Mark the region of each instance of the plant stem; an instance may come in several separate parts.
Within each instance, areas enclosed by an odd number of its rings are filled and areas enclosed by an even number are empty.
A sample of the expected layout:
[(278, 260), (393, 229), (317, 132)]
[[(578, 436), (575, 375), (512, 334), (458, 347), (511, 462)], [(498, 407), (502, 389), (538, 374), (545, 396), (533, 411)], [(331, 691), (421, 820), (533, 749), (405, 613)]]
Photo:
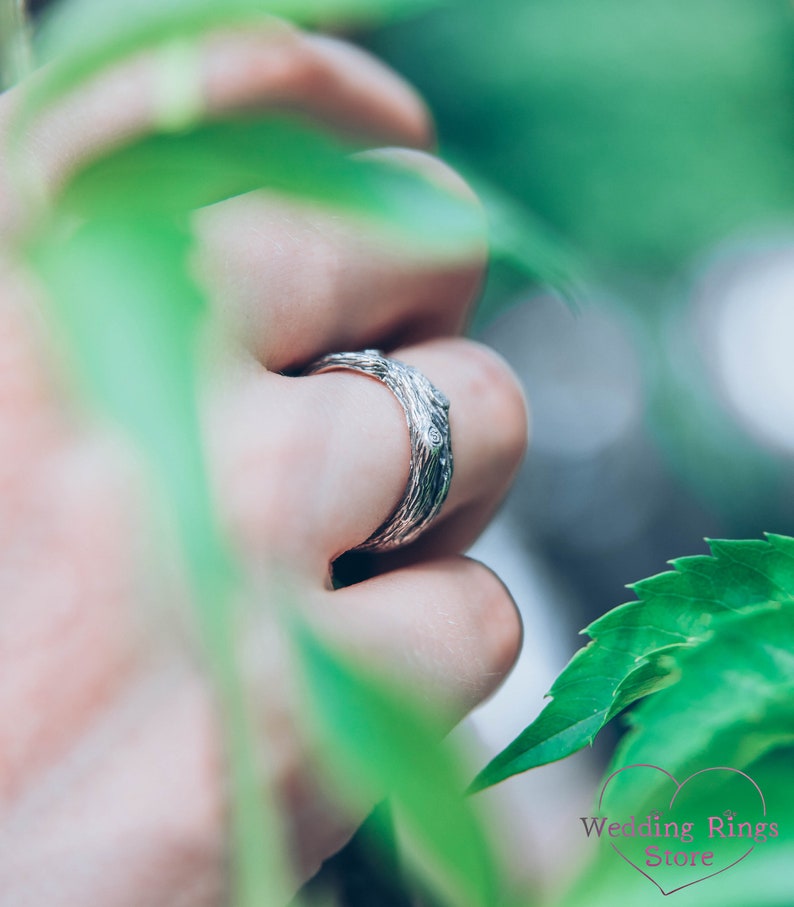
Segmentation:
[(32, 68), (32, 53), (29, 28), (25, 8), (25, 0), (0, 0), (0, 88), (5, 89), (12, 86), (28, 75)]

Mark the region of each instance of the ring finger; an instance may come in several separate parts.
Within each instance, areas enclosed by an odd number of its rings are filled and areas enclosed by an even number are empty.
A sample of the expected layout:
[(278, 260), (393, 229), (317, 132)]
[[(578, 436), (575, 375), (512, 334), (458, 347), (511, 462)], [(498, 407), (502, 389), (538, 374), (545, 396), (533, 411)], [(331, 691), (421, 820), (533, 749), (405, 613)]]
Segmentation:
[[(244, 545), (256, 559), (266, 550), (317, 576), (326, 577), (330, 561), (363, 542), (387, 519), (401, 499), (409, 476), (410, 447), (404, 412), (390, 390), (376, 380), (352, 371), (339, 371), (299, 378), (290, 378), (256, 371), (223, 404), (211, 432), (221, 469), (221, 494), (230, 520)], [(392, 356), (419, 368), (450, 400), (450, 423), (455, 465), (450, 491), (438, 519), (441, 526), (460, 517), (470, 523), (451, 534), (457, 549), (474, 536), (505, 494), (526, 447), (527, 427), (525, 400), (514, 375), (497, 355), (473, 341), (450, 337), (396, 350)]]

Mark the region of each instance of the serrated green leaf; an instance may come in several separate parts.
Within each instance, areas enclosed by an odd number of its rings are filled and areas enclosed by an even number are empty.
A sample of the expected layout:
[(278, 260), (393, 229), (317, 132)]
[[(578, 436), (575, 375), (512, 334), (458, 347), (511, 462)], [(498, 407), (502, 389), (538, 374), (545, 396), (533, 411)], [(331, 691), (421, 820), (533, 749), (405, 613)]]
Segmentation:
[(445, 903), (457, 906), (495, 907), (500, 901), (495, 857), (470, 801), (464, 797), (464, 770), (452, 751), (439, 741), (439, 722), (412, 697), (330, 649), (302, 626), (296, 626), (294, 636), (305, 678), (309, 704), (324, 741), (323, 757), (347, 801), (366, 804), (388, 792), (395, 814), (412, 845), (406, 855), (420, 855), (419, 868)]
[(639, 698), (662, 689), (676, 679), (668, 656), (676, 657), (677, 649), (697, 647), (706, 641), (721, 617), (766, 606), (771, 602), (794, 602), (794, 539), (770, 534), (765, 541), (710, 541), (712, 556), (686, 557), (672, 562), (675, 569), (632, 585), (639, 600), (612, 610), (583, 630), (594, 640), (575, 655), (549, 691), (552, 699), (537, 719), (483, 770), (471, 785), (474, 791), (488, 787), (515, 774), (564, 757), (591, 743), (605, 723)]
[(253, 120), (234, 119), (201, 124), (185, 132), (150, 135), (105, 156), (76, 174), (63, 190), (57, 204), (62, 209), (83, 217), (108, 217), (121, 210), (128, 216), (176, 215), (250, 191), (263, 188), (341, 210), (375, 221), (397, 239), (419, 245), (430, 253), (456, 252), (482, 240), (482, 222), (477, 208), (468, 201), (445, 190), (416, 171), (376, 159), (350, 159), (347, 148), (323, 132), (297, 120), (271, 117)]
[(677, 682), (680, 674), (674, 655), (680, 649), (686, 647), (677, 645), (663, 647), (648, 655), (640, 666), (625, 676), (616, 689), (612, 705), (606, 714), (606, 721), (610, 720), (624, 709), (626, 703), (634, 702)]
[[(675, 685), (640, 704), (630, 715), (631, 730), (623, 739), (613, 761), (613, 769), (624, 765), (663, 761), (665, 769), (682, 780), (696, 770), (719, 763), (743, 770), (770, 750), (794, 743), (794, 603), (789, 600), (719, 621), (710, 637), (695, 649), (681, 649), (667, 657), (675, 660), (679, 680)], [(657, 796), (653, 786), (643, 777), (639, 788), (630, 772), (623, 775), (620, 784), (609, 785), (605, 809), (617, 809), (617, 801), (630, 802), (636, 808)]]

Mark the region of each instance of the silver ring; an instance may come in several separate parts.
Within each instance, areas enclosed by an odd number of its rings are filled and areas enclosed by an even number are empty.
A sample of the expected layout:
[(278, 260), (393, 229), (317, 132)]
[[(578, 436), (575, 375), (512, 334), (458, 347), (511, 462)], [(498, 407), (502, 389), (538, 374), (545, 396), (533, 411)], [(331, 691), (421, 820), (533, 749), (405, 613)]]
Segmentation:
[(409, 432), (411, 450), (408, 481), (403, 497), (393, 512), (370, 537), (353, 550), (383, 551), (395, 549), (416, 539), (437, 515), (448, 494), (453, 472), (453, 462), (448, 414), (450, 401), (416, 368), (383, 355), (381, 351), (370, 349), (364, 351), (328, 354), (313, 363), (302, 373), (307, 375), (342, 369), (357, 371), (380, 381), (390, 389), (403, 408)]

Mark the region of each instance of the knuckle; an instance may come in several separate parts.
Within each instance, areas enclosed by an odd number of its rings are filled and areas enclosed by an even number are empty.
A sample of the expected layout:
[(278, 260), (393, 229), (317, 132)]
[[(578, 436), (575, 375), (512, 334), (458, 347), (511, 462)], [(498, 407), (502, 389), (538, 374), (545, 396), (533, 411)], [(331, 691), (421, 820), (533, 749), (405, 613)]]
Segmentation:
[(292, 33), (289, 45), (290, 57), (292, 65), (290, 83), (294, 94), (301, 97), (310, 97), (320, 91), (327, 90), (328, 82), (334, 78), (334, 73), (328, 61), (320, 51), (317, 45), (305, 34), (296, 30)]
[(305, 37), (299, 29), (283, 20), (272, 17), (264, 27), (247, 32), (236, 27), (214, 34), (207, 39), (205, 63), (208, 100), (212, 109), (232, 108), (262, 100), (263, 91), (266, 97), (289, 99), (303, 88), (310, 56)]

